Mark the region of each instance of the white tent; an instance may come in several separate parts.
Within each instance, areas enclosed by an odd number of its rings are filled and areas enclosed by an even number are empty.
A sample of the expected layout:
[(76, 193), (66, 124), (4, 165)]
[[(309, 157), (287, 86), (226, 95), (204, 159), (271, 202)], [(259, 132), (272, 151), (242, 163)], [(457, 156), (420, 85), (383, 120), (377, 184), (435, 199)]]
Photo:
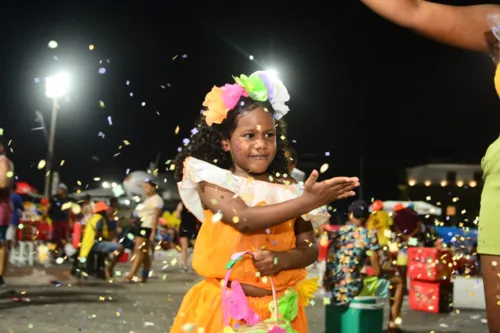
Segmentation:
[[(412, 203), (415, 207), (416, 212), (420, 215), (430, 215), (441, 216), (442, 212), (442, 209), (423, 201), (417, 201), (413, 202), (409, 201), (384, 201), (384, 210), (390, 212), (394, 212), (394, 206), (399, 203), (406, 207)], [(370, 212), (372, 209), (370, 206)]]

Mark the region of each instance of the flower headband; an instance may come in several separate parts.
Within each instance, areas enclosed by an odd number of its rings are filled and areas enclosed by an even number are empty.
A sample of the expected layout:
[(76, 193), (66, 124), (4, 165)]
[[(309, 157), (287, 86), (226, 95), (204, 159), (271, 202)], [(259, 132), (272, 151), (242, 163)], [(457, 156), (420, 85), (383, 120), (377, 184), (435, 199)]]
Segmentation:
[(206, 122), (210, 127), (213, 123), (220, 124), (227, 117), (227, 113), (234, 108), (242, 96), (247, 97), (259, 102), (269, 101), (275, 111), (275, 118), (280, 119), (289, 111), (289, 107), (285, 103), (289, 101), (290, 97), (286, 88), (280, 80), (270, 73), (265, 71), (257, 71), (248, 77), (243, 74), (239, 77), (233, 77), (237, 84), (227, 84), (222, 87), (214, 86), (210, 92), (206, 96), (202, 105), (208, 109), (203, 112)]

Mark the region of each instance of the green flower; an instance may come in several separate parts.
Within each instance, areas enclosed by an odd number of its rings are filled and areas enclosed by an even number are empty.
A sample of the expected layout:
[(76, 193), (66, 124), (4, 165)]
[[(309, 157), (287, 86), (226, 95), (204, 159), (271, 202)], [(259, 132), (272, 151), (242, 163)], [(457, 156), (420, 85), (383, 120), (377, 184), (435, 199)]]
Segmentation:
[(260, 101), (263, 102), (268, 100), (268, 91), (266, 86), (264, 82), (260, 77), (260, 76), (254, 73), (249, 77), (243, 74), (238, 77), (233, 77), (236, 83), (245, 89), (249, 96), (251, 98), (256, 101)]
[[(278, 300), (278, 311), (283, 317), (287, 321), (291, 322), (295, 319), (298, 314), (299, 304), (299, 300), (298, 293), (293, 290), (287, 290)], [(269, 302), (269, 311), (274, 314), (274, 301)]]

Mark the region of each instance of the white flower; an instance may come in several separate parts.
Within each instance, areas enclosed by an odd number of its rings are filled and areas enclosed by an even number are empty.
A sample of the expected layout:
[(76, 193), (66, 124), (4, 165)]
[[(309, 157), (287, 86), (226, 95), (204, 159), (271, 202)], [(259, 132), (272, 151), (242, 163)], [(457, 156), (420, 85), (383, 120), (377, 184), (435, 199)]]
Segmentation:
[(290, 96), (287, 90), (282, 81), (276, 78), (273, 83), (274, 83), (274, 95), (270, 102), (276, 112), (275, 117), (276, 119), (280, 119), (288, 113), (290, 109), (285, 103), (290, 100)]

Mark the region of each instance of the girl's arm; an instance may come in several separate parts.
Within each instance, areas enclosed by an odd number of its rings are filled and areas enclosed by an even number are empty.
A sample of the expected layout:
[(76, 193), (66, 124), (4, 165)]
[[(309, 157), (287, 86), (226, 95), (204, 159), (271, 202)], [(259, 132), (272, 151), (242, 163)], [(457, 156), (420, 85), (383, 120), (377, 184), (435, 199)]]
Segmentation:
[(318, 176), (317, 172), (314, 172), (304, 185), (304, 194), (297, 198), (281, 203), (264, 206), (248, 207), (244, 201), (232, 192), (218, 186), (200, 181), (198, 191), (202, 204), (207, 208), (214, 213), (221, 213), (222, 217), (220, 221), (232, 226), (240, 232), (248, 234), (264, 230), (307, 213), (330, 202), (335, 200), (352, 196), (355, 194), (352, 190), (359, 185), (359, 180), (355, 178), (340, 177), (331, 179), (321, 182), (316, 182)]
[(279, 252), (277, 256), (278, 260), (282, 261), (283, 267), (282, 265), (283, 270), (301, 269), (306, 267), (318, 260), (318, 248), (315, 236), (315, 233), (311, 223), (305, 221), (299, 217), (295, 222), (294, 228), (296, 239), (296, 248), (286, 252)]
[(500, 14), (500, 6), (489, 4), (469, 6), (458, 6), (446, 5), (429, 2), (422, 0), (362, 0), (363, 3), (381, 16), (390, 21), (401, 26), (409, 29), (430, 39), (459, 48), (488, 53), (491, 49), (492, 45), (495, 41), (487, 22), (487, 16), (491, 14)]

